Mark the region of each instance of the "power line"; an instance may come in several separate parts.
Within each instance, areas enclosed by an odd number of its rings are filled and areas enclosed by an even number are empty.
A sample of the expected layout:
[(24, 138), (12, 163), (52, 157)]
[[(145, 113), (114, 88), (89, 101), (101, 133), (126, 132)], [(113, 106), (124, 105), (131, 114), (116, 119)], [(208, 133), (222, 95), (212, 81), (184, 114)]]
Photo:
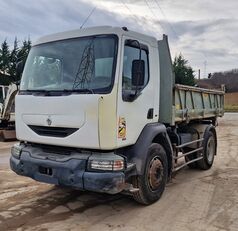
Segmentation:
[[(154, 1), (158, 7), (160, 11), (164, 17), (166, 21), (167, 21), (171, 31), (172, 31), (175, 36), (179, 39), (179, 37), (176, 31), (172, 25), (169, 21), (165, 13), (159, 3), (158, 0), (154, 0)], [(206, 55), (202, 52), (202, 56), (203, 55), (205, 59), (204, 66), (204, 76), (206, 76), (207, 67), (207, 63), (208, 64)], [(148, 1), (147, 4), (148, 6)]]
[(135, 16), (129, 7), (127, 5), (124, 0), (121, 0), (121, 2), (123, 5), (130, 13), (135, 20), (137, 23), (139, 19), (136, 15)]
[[(122, 5), (129, 11), (131, 15), (134, 19), (137, 24), (139, 20), (143, 25), (147, 26), (146, 25), (142, 20), (141, 22), (141, 18), (137, 17), (131, 10), (125, 2), (124, 0), (120, 0)], [(162, 29), (164, 30), (163, 26), (160, 24), (160, 21), (159, 23)], [(150, 7), (149, 9), (151, 10)]]
[(146, 1), (148, 0), (144, 0), (147, 6), (154, 17), (157, 17), (154, 13), (150, 7), (148, 2)]
[[(173, 32), (175, 36), (179, 39), (179, 37), (176, 31), (172, 25), (169, 21), (165, 13), (159, 3), (158, 0), (154, 0), (154, 1), (160, 10), (164, 17), (168, 23), (172, 32)], [(203, 57), (204, 55), (205, 60), (204, 65), (204, 77), (206, 74), (207, 65), (207, 61), (206, 58), (207, 59), (206, 55), (202, 52)]]
[[(157, 17), (154, 13), (149, 4), (147, 1), (148, 0), (144, 0), (147, 6), (154, 17), (157, 18)], [(158, 21), (159, 25), (160, 25), (164, 32), (165, 34), (166, 32), (166, 31), (164, 27), (160, 22), (161, 21)]]
[(162, 9), (162, 8), (159, 4), (157, 0), (154, 0), (154, 1), (157, 5), (164, 17), (168, 23), (172, 32), (173, 32), (175, 36), (179, 39), (179, 35), (178, 37), (177, 33), (170, 22), (168, 20), (166, 16), (166, 15)]
[(80, 25), (80, 29), (83, 28), (83, 27), (91, 16), (93, 14), (97, 7), (94, 7), (86, 18), (83, 22), (81, 26)]

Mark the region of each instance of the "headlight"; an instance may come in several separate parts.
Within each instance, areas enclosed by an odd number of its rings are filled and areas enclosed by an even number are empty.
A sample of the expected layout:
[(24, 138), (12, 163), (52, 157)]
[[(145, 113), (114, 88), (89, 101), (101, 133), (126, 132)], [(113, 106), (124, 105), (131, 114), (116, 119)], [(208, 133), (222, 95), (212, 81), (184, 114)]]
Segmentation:
[(15, 144), (11, 149), (11, 152), (12, 156), (18, 159), (20, 159), (21, 151), (22, 153), (22, 148), (19, 144)]
[(118, 160), (90, 160), (89, 163), (89, 168), (90, 170), (94, 170), (111, 171), (119, 171), (124, 170), (125, 167), (124, 160), (122, 159)]

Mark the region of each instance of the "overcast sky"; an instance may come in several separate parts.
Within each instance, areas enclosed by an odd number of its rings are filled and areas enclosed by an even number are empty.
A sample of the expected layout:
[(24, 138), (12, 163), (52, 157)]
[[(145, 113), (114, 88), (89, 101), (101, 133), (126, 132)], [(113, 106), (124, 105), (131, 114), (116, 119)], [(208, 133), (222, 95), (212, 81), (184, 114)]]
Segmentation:
[(228, 0), (224, 1), (218, 0), (136, 0), (92, 0), (88, 1), (82, 0), (26, 0), (22, 1), (16, 0), (0, 0), (0, 43), (5, 39), (12, 45), (15, 35), (21, 41), (29, 36), (33, 41), (42, 36), (47, 34), (79, 28), (85, 19), (96, 6), (92, 15), (86, 23), (85, 27), (102, 25), (123, 26), (127, 26), (129, 29), (153, 35), (158, 39), (161, 39), (163, 32), (169, 36), (170, 47), (173, 57), (181, 52), (196, 72), (200, 67), (202, 77), (206, 75), (210, 72), (220, 71), (238, 68), (238, 0)]

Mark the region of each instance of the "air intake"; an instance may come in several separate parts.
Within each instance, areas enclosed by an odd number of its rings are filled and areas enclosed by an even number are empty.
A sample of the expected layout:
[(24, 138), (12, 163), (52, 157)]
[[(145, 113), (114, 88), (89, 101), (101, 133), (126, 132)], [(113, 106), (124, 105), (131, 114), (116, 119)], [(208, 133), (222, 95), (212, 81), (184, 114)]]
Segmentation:
[(28, 125), (35, 133), (41, 136), (56, 137), (63, 138), (68, 136), (72, 134), (78, 130), (78, 128), (73, 128), (55, 127), (38, 126), (32, 125)]

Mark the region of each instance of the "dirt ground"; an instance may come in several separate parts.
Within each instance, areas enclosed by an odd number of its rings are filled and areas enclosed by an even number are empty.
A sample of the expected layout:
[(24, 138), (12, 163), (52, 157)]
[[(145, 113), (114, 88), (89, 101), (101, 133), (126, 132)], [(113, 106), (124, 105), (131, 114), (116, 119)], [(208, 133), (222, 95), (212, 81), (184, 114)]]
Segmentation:
[(129, 196), (121, 195), (114, 196), (82, 192), (66, 189), (59, 188), (55, 186), (39, 183), (27, 178), (19, 176), (9, 170), (8, 160), (9, 156), (11, 143), (0, 143), (0, 231), (11, 230), (29, 230), (40, 231), (53, 230), (57, 231), (62, 230), (143, 230), (182, 231), (205, 230), (207, 231), (238, 230), (238, 144), (237, 140), (238, 136), (238, 114), (226, 114), (225, 117), (219, 120), (218, 135), (219, 142), (218, 149), (218, 153), (213, 166), (209, 171), (191, 170), (187, 168), (180, 171), (167, 186), (165, 191), (160, 201), (150, 206), (142, 206), (133, 201)]

